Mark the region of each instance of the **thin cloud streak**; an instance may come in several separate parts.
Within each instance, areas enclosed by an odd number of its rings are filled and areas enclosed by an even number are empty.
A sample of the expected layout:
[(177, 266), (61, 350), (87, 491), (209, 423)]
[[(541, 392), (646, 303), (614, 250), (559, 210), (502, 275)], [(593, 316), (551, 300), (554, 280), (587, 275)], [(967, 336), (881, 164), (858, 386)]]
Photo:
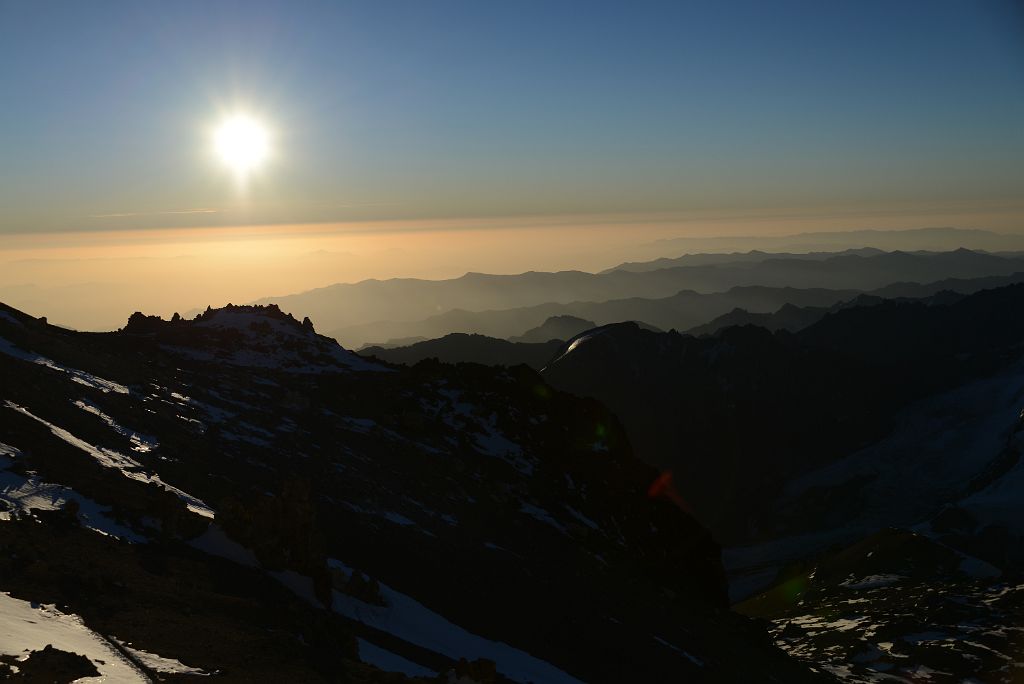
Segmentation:
[(195, 209), (172, 210), (155, 212), (126, 212), (91, 215), (87, 218), (93, 218), (98, 219), (148, 216), (167, 215), (198, 214), (206, 214), (219, 213), (220, 209), (206, 208), (197, 208)]

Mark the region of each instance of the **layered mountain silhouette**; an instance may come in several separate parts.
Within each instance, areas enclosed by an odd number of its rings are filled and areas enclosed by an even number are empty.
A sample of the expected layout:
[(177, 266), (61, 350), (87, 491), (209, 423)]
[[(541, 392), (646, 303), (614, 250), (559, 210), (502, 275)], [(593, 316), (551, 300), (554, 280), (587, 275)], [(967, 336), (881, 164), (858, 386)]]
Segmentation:
[(561, 315), (548, 318), (540, 325), (526, 331), (521, 335), (510, 337), (509, 340), (513, 342), (546, 342), (550, 340), (566, 340), (584, 331), (597, 326), (596, 322), (569, 315)]
[[(632, 315), (639, 313), (669, 329), (680, 329), (697, 336), (715, 333), (723, 328), (740, 325), (754, 325), (771, 330), (798, 331), (821, 319), (826, 314), (840, 309), (877, 303), (885, 299), (900, 300), (919, 300), (926, 303), (952, 303), (971, 293), (990, 288), (1024, 281), (1024, 272), (1009, 275), (972, 279), (946, 279), (927, 284), (897, 283), (866, 293), (837, 290), (809, 290), (758, 288), (735, 288), (726, 293), (703, 295), (685, 293), (659, 300), (631, 300), (565, 305), (570, 309), (587, 313), (604, 320), (628, 319)], [(546, 305), (530, 309), (479, 313), (455, 312), (435, 318), (441, 330), (453, 325), (471, 329), (485, 329), (493, 334), (452, 334), (431, 340), (413, 338), (409, 344), (395, 339), (390, 344), (365, 347), (360, 350), (399, 363), (411, 363), (431, 357), (450, 362), (468, 361), (488, 364), (513, 365), (521, 362), (540, 369), (550, 359), (540, 347), (510, 345), (500, 336), (525, 317), (538, 316), (554, 307)], [(699, 325), (688, 325), (728, 306), (732, 302), (742, 302), (752, 310), (738, 306)], [(637, 321), (640, 327), (656, 331), (662, 328)], [(584, 319), (567, 317), (576, 323), (568, 328), (584, 325)], [(516, 341), (525, 338), (513, 335), (507, 340)], [(537, 330), (548, 329), (546, 323)]]
[(607, 273), (619, 270), (637, 272), (644, 272), (677, 267), (748, 263), (755, 263), (773, 259), (822, 261), (838, 256), (863, 256), (867, 257), (885, 254), (884, 250), (871, 247), (865, 247), (836, 251), (789, 252), (754, 250), (743, 252), (717, 253), (688, 253), (674, 258), (664, 257), (649, 261), (637, 262), (625, 262), (601, 272)]
[[(950, 252), (856, 252), (820, 257), (757, 255), (757, 259), (683, 265), (644, 271), (618, 270), (597, 274), (570, 271), (555, 273), (532, 272), (515, 275), (492, 275), (471, 273), (457, 279), (436, 281), (407, 279), (340, 284), (299, 294), (262, 300), (257, 303), (273, 303), (297, 315), (309, 315), (324, 330), (352, 348), (410, 337), (435, 338), (455, 331), (508, 338), (540, 325), (551, 316), (570, 315), (601, 323), (636, 319), (664, 329), (685, 329), (704, 323), (737, 307), (760, 312), (772, 311), (787, 303), (802, 306), (827, 306), (838, 300), (789, 301), (796, 295), (775, 298), (761, 310), (756, 296), (742, 297), (751, 288), (847, 291), (843, 298), (898, 282), (928, 283), (944, 279), (1005, 276), (1024, 271), (1024, 257), (1013, 254), (997, 255), (961, 249)], [(650, 305), (663, 314), (655, 321), (646, 309), (623, 317), (622, 309), (668, 298), (684, 299), (675, 303), (674, 310), (686, 314), (669, 317), (674, 304)], [(712, 294), (726, 302), (702, 301), (701, 296)], [(600, 306), (609, 301), (617, 302), (605, 311)]]
[(563, 344), (563, 339), (551, 339), (546, 342), (515, 342), (476, 334), (452, 333), (438, 339), (416, 342), (410, 345), (392, 347), (370, 346), (360, 350), (360, 354), (384, 360), (391, 363), (412, 365), (424, 360), (433, 359), (448, 363), (468, 362), (489, 365), (513, 366), (523, 364), (537, 370), (542, 369)]
[(1015, 251), (1024, 249), (1024, 239), (1021, 235), (984, 230), (947, 227), (932, 227), (900, 230), (863, 230), (806, 232), (780, 236), (762, 236), (684, 237), (659, 240), (650, 246), (661, 255), (672, 252), (684, 253), (733, 252), (741, 250), (762, 250), (768, 252), (834, 252), (842, 250), (858, 249), (947, 251), (962, 247), (974, 250), (995, 251)]

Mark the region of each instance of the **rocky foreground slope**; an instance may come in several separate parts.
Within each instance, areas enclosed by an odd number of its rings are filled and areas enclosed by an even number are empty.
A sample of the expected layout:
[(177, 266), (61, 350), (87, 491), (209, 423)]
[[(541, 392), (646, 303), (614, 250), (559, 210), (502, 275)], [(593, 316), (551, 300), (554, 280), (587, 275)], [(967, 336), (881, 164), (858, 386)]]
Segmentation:
[(729, 611), (719, 549), (707, 532), (679, 507), (670, 487), (653, 487), (659, 473), (633, 458), (617, 420), (597, 403), (556, 392), (531, 370), (423, 363), (406, 370), (366, 361), (273, 307), (229, 307), (170, 322), (136, 313), (122, 330), (95, 335), (67, 331), (3, 306), (0, 310), (0, 648), (0, 672), (39, 673), (61, 682), (98, 672), (113, 681), (178, 680), (209, 674), (231, 681), (475, 681), (480, 682), (815, 681), (825, 676), (783, 654), (761, 623)]

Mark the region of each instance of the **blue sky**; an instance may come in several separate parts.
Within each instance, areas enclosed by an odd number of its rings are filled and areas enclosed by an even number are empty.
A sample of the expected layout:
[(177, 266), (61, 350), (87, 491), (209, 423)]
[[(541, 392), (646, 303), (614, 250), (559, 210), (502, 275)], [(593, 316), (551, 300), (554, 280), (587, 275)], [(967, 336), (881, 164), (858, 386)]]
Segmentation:
[[(774, 210), (794, 208), (1012, 204), (1024, 196), (1024, 11), (1017, 2), (916, 1), (856, 2), (398, 2), (0, 2), (0, 230), (11, 232), (196, 225), (561, 213)], [(257, 113), (274, 130), (276, 155), (243, 195), (210, 157), (207, 131), (222, 112), (241, 108)], [(217, 210), (208, 214), (171, 213), (199, 208)]]

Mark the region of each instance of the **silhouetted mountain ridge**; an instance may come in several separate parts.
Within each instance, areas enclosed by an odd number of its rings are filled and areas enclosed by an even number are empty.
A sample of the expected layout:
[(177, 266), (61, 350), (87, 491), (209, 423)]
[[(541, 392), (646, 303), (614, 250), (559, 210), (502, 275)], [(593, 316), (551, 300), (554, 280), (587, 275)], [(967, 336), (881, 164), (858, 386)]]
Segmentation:
[[(511, 337), (518, 331), (560, 311), (568, 311), (601, 324), (639, 319), (659, 329), (692, 330), (738, 308), (753, 314), (772, 313), (788, 304), (804, 309), (819, 308), (821, 312), (865, 294), (872, 297), (917, 299), (936, 296), (941, 290), (969, 294), (979, 290), (1024, 281), (1024, 272), (1007, 275), (970, 279), (945, 279), (929, 283), (898, 282), (865, 293), (855, 290), (774, 288), (755, 286), (733, 288), (723, 293), (702, 294), (687, 290), (663, 299), (643, 299), (613, 300), (606, 302), (577, 302), (564, 305), (548, 304), (518, 309), (480, 312), (454, 311), (409, 324), (379, 324), (337, 333), (336, 337), (343, 338), (350, 333), (359, 338), (368, 329), (384, 329), (397, 336), (416, 331), (435, 337), (442, 336), (446, 330), (455, 329), (501, 338)], [(701, 333), (708, 332), (708, 328), (700, 328)], [(749, 323), (757, 324), (756, 318)]]
[(541, 325), (528, 330), (521, 335), (510, 337), (509, 342), (545, 342), (551, 340), (566, 340), (585, 330), (595, 327), (596, 323), (592, 321), (569, 315), (560, 315), (547, 318)]
[(417, 342), (410, 345), (391, 348), (377, 347), (367, 347), (360, 350), (359, 355), (377, 358), (391, 363), (411, 365), (427, 359), (435, 359), (447, 363), (459, 363), (468, 362), (489, 365), (511, 366), (523, 364), (540, 371), (562, 344), (562, 340), (552, 339), (545, 342), (516, 342), (474, 334), (452, 333), (439, 339)]
[[(759, 261), (683, 266), (640, 272), (618, 270), (600, 274), (569, 271), (555, 273), (531, 272), (514, 275), (468, 274), (460, 278), (436, 281), (408, 279), (339, 284), (295, 295), (263, 299), (260, 303), (276, 303), (285, 311), (305, 312), (344, 343), (357, 348), (368, 341), (417, 336), (436, 337), (452, 332), (474, 332), (503, 338), (541, 324), (548, 316), (569, 314), (602, 323), (597, 318), (566, 305), (576, 302), (600, 302), (614, 300), (664, 298), (688, 290), (700, 293), (723, 292), (737, 286), (850, 289), (860, 291), (878, 288), (899, 280), (929, 282), (946, 278), (971, 278), (1024, 272), (1024, 257), (987, 254), (962, 249), (943, 253), (912, 253), (900, 252), (836, 255), (824, 259), (772, 258)], [(515, 332), (497, 334), (492, 330), (444, 327), (442, 318), (423, 324), (424, 312), (484, 311), (516, 309), (546, 305), (540, 316), (519, 317)], [(733, 308), (729, 307), (683, 328), (698, 325)], [(643, 320), (659, 327), (666, 327), (640, 314), (624, 318)]]

